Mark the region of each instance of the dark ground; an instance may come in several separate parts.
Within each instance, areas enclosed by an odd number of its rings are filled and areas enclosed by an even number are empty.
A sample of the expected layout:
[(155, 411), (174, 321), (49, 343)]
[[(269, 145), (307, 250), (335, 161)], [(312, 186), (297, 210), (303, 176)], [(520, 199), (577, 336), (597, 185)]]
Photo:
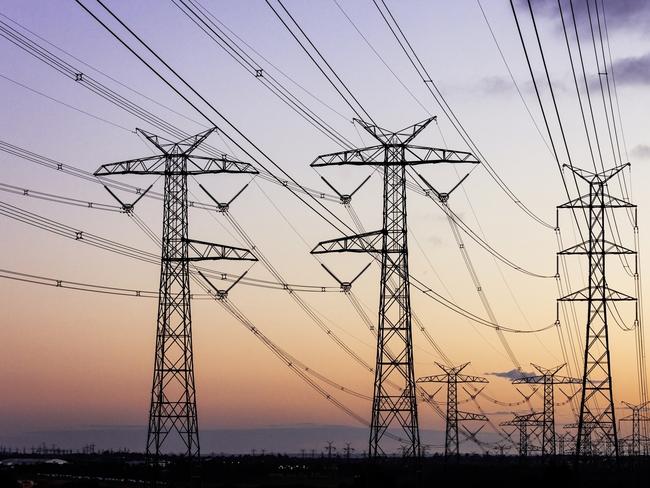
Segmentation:
[[(174, 481), (188, 478), (185, 466), (172, 460), (161, 474), (167, 487), (199, 486), (203, 488), (222, 487), (364, 487), (430, 487), (434, 486), (519, 488), (602, 487), (650, 488), (650, 458), (622, 458), (617, 462), (600, 459), (576, 464), (569, 458), (546, 462), (534, 457), (523, 460), (515, 457), (481, 456), (463, 456), (453, 463), (436, 456), (426, 458), (418, 465), (408, 463), (402, 459), (394, 458), (372, 463), (362, 459), (325, 458), (309, 459), (279, 456), (212, 457), (203, 461), (201, 472), (203, 481), (201, 485)], [(39, 487), (143, 487), (148, 475), (141, 454), (104, 454), (78, 455), (60, 456), (70, 463), (66, 465), (38, 464), (10, 467), (0, 466), (0, 488), (21, 486), (17, 480), (32, 480)]]

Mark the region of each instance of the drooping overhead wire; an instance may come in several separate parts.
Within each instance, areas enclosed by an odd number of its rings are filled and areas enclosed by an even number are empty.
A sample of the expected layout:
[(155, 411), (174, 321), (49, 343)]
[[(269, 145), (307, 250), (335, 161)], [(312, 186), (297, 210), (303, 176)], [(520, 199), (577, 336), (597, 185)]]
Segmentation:
[(394, 37), (411, 64), (433, 98), (468, 147), (481, 162), (490, 176), (504, 193), (525, 213), (536, 222), (549, 229), (553, 229), (555, 227), (537, 215), (524, 204), (502, 179), (494, 169), (488, 159), (484, 156), (444, 97), (442, 93), (415, 51), (407, 37), (389, 8), (383, 0), (372, 0), (375, 6)]
[[(149, 46), (127, 26), (107, 7), (101, 1), (97, 0), (99, 4), (151, 53), (185, 85), (215, 112), (231, 128), (267, 160), (271, 162), (275, 167), (280, 167), (273, 160), (238, 129), (220, 112), (202, 96), (182, 77), (172, 68)], [(421, 291), (427, 296), (437, 301), (450, 309), (473, 319), (489, 327), (499, 328), (505, 332), (522, 333), (534, 333), (550, 329), (553, 325), (533, 330), (522, 330), (501, 326), (494, 324), (471, 313), (443, 298), (429, 287), (412, 276), (412, 286)], [(75, 0), (86, 11), (115, 38), (175, 92), (210, 122), (212, 122), (210, 118), (183, 94), (119, 36), (84, 5), (80, 0)], [(321, 213), (289, 187), (290, 192), (294, 195), (333, 227), (343, 234), (342, 229), (329, 218)], [(314, 195), (306, 193), (312, 199), (329, 214), (334, 216), (334, 220), (349, 230), (351, 229), (320, 202)], [(220, 130), (233, 143), (248, 156), (259, 164), (260, 162), (225, 132)], [(283, 173), (293, 182), (298, 185), (296, 181), (280, 168)]]
[[(15, 220), (41, 229), (51, 233), (127, 257), (152, 264), (158, 265), (160, 260), (159, 255), (108, 239), (78, 228), (72, 227), (53, 220), (22, 209), (14, 205), (0, 202), (0, 214)], [(298, 284), (284, 282), (280, 283), (246, 276), (241, 280), (241, 284), (271, 289), (297, 292), (330, 293), (340, 293), (339, 287)], [(230, 282), (237, 280), (239, 275), (217, 271), (206, 268), (196, 267), (208, 276)]]
[[(182, 130), (138, 104), (105, 85), (42, 46), (5, 22), (0, 20), (0, 35), (21, 49), (86, 89), (126, 112), (176, 139), (186, 139), (190, 134)], [(334, 201), (338, 201), (337, 198), (324, 192), (315, 190), (286, 179), (277, 178), (262, 169), (260, 177), (299, 193), (307, 192), (314, 198)], [(88, 64), (79, 60), (79, 62), (135, 93), (160, 106), (201, 126), (206, 125), (189, 118), (129, 87), (125, 84), (107, 75)], [(210, 155), (223, 156), (223, 152), (206, 143), (202, 148)], [(32, 32), (11, 19), (7, 19), (27, 31)], [(47, 41), (43, 41), (65, 53), (67, 53)]]
[[(290, 20), (310, 46), (313, 52), (312, 53), (304, 43), (287, 23), (280, 13), (275, 9), (269, 0), (265, 0), (269, 7), (291, 35), (296, 41), (318, 69), (337, 92), (358, 118), (368, 120), (374, 123), (374, 121), (370, 115), (328, 62), (297, 22), (293, 16), (284, 5), (281, 0), (276, 0)], [(318, 57), (325, 65), (326, 69), (314, 58)], [(343, 90), (349, 95), (344, 95)], [(353, 100), (353, 104), (348, 97), (348, 96)], [(335, 81), (332, 76), (337, 80)]]
[[(342, 232), (341, 225), (345, 228), (346, 224), (342, 221), (317, 198), (309, 192), (280, 166), (265, 152), (232, 123), (229, 119), (204, 97), (175, 70), (165, 61), (145, 42), (100, 0), (96, 0), (107, 13), (116, 21), (185, 86), (204, 103), (231, 129), (259, 154), (290, 181), (303, 190), (303, 192), (315, 205), (301, 196), (296, 190), (283, 183), (285, 181), (267, 168), (259, 159), (255, 157), (237, 141), (220, 127), (220, 132), (241, 151), (254, 161), (263, 172), (272, 176), (305, 205), (334, 228)], [(162, 81), (194, 109), (213, 126), (219, 126), (202, 110), (138, 53), (112, 29), (79, 0), (75, 0), (78, 4), (120, 43), (144, 64)], [(326, 213), (322, 214), (319, 208)]]

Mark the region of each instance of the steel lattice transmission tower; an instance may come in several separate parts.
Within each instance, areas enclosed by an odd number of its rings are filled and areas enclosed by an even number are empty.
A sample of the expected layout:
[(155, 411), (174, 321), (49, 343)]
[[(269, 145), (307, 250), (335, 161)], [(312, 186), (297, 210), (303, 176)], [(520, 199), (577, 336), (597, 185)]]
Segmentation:
[(622, 421), (628, 421), (632, 422), (631, 448), (631, 456), (641, 456), (641, 421), (646, 422), (650, 419), (642, 414), (643, 411), (649, 402), (646, 402), (639, 405), (634, 405), (624, 401), (622, 403), (628, 407), (633, 412), (629, 415), (620, 419)]
[(482, 377), (460, 374), (462, 370), (470, 364), (469, 362), (456, 367), (448, 367), (436, 362), (436, 365), (444, 371), (444, 374), (430, 376), (419, 378), (416, 382), (423, 383), (447, 383), (447, 401), (445, 443), (445, 456), (459, 456), (459, 440), (458, 433), (459, 421), (489, 421), (485, 415), (459, 411), (458, 406), (457, 391), (459, 383), (488, 383), (488, 380)]
[[(126, 174), (164, 176), (164, 192), (161, 267), (155, 355), (146, 451), (149, 462), (157, 466), (165, 443), (174, 432), (183, 443), (185, 456), (190, 460), (198, 460), (200, 454), (194, 373), (190, 299), (190, 262), (202, 260), (257, 260), (248, 250), (188, 239), (188, 176), (222, 173), (258, 173), (253, 166), (224, 156), (217, 158), (191, 155), (216, 128), (211, 128), (197, 135), (173, 142), (139, 129), (141, 134), (160, 151), (159, 155), (129, 160), (101, 166), (94, 174), (99, 177)], [(129, 211), (133, 206), (123, 206)]]
[(578, 456), (590, 455), (586, 445), (593, 432), (602, 434), (604, 448), (601, 453), (606, 456), (618, 456), (617, 429), (612, 388), (608, 326), (608, 303), (618, 301), (635, 301), (633, 297), (611, 289), (608, 285), (606, 277), (606, 258), (608, 254), (633, 255), (635, 252), (607, 239), (606, 234), (607, 211), (620, 208), (637, 208), (633, 204), (607, 194), (607, 182), (630, 163), (598, 173), (594, 173), (573, 167), (569, 167), (574, 174), (589, 184), (589, 193), (557, 207), (561, 209), (581, 210), (586, 213), (588, 228), (588, 240), (560, 252), (559, 255), (587, 255), (589, 260), (589, 274), (587, 287), (560, 298), (559, 301), (587, 301), (587, 323), (580, 409), (578, 424), (576, 452)]
[[(537, 446), (532, 446), (530, 442), (530, 438), (536, 435), (543, 426), (544, 421), (543, 414), (538, 412), (532, 412), (534, 413), (522, 414), (514, 414), (513, 419), (500, 423), (500, 426), (504, 426), (515, 427), (519, 433), (519, 439), (518, 452), (520, 457), (527, 457), (532, 450), (536, 450)], [(532, 431), (528, 430), (530, 426), (534, 429)]]
[(420, 445), (413, 356), (407, 236), (406, 188), (407, 167), (414, 165), (444, 163), (479, 163), (472, 154), (467, 152), (418, 146), (408, 144), (436, 117), (432, 117), (414, 125), (395, 132), (355, 119), (364, 129), (378, 141), (378, 145), (319, 156), (311, 165), (315, 167), (345, 165), (367, 166), (378, 167), (383, 171), (383, 225), (381, 230), (321, 242), (311, 252), (315, 254), (333, 252), (351, 252), (374, 253), (381, 257), (381, 271), (376, 363), (369, 448), (369, 457), (383, 456), (382, 440), (390, 426), (395, 423), (400, 426), (406, 437), (406, 456), (419, 456)]
[(531, 365), (541, 374), (532, 376), (520, 378), (512, 381), (513, 384), (542, 384), (544, 387), (543, 406), (542, 443), (541, 448), (543, 456), (556, 455), (556, 444), (555, 439), (556, 435), (554, 409), (555, 411), (554, 396), (554, 384), (582, 384), (582, 379), (560, 376), (557, 373), (565, 366), (563, 364), (550, 369), (546, 369), (531, 363)]

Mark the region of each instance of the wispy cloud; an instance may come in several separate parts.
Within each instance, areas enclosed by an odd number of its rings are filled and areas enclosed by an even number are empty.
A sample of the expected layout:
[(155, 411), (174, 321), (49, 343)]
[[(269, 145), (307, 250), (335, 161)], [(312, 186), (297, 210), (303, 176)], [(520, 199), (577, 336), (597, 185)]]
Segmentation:
[(641, 159), (650, 159), (650, 145), (640, 144), (632, 148), (631, 153), (631, 154), (634, 158)]
[(496, 76), (490, 76), (482, 79), (479, 83), (479, 87), (480, 91), (487, 95), (494, 95), (499, 94), (508, 93), (512, 92), (515, 88), (511, 80), (504, 77)]
[[(598, 13), (601, 23), (601, 29), (604, 29), (602, 5), (604, 4), (604, 16), (606, 20), (608, 29), (617, 30), (621, 29), (646, 31), (650, 31), (650, 2), (646, 0), (617, 0), (605, 2), (598, 1)], [(580, 26), (589, 25), (589, 14), (595, 29), (599, 28), (596, 14), (596, 4), (591, 0), (587, 3), (583, 1), (573, 1), (573, 7), (577, 21)], [(547, 17), (554, 21), (561, 27), (557, 0), (537, 0), (532, 3), (534, 13)], [(571, 21), (571, 6), (566, 0), (561, 3), (566, 22)], [(528, 0), (517, 0), (518, 11), (528, 13)]]
[(616, 83), (620, 85), (650, 85), (650, 52), (638, 57), (629, 57), (616, 60), (613, 64), (613, 70), (615, 75)]
[(509, 371), (499, 372), (487, 372), (483, 374), (499, 377), (508, 379), (512, 380), (522, 378), (520, 377), (534, 376), (535, 374), (530, 372), (520, 371), (516, 369), (513, 369)]

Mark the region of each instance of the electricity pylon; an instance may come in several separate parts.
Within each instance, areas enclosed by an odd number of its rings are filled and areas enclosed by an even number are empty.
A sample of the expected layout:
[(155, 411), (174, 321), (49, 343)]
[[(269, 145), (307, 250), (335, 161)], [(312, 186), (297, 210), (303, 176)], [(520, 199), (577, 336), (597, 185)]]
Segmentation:
[(458, 406), (457, 391), (459, 383), (488, 383), (488, 380), (482, 377), (460, 374), (462, 370), (470, 364), (469, 362), (456, 367), (448, 367), (436, 362), (436, 365), (443, 370), (445, 374), (436, 375), (419, 378), (416, 382), (423, 383), (447, 383), (447, 389), (446, 432), (445, 439), (445, 456), (459, 456), (459, 444), (458, 429), (459, 421), (489, 421), (485, 415), (459, 411)]
[(645, 422), (650, 419), (642, 414), (643, 409), (647, 406), (649, 402), (646, 402), (639, 405), (634, 405), (624, 401), (622, 403), (628, 407), (632, 412), (632, 414), (620, 419), (622, 421), (631, 421), (632, 423), (631, 448), (631, 456), (641, 456), (641, 431), (640, 426), (642, 421)]
[[(596, 449), (594, 447), (594, 442), (592, 434), (596, 428), (597, 425), (593, 418), (586, 416), (584, 422), (583, 420), (584, 431), (582, 447), (583, 452), (582, 456), (590, 456), (596, 453)], [(576, 450), (577, 448), (577, 438), (578, 434), (577, 430), (579, 427), (579, 423), (575, 422), (576, 423), (565, 424), (564, 427), (566, 429), (576, 429), (576, 433), (574, 439), (576, 442)]]
[(557, 435), (558, 445), (558, 454), (561, 456), (565, 456), (563, 455), (568, 454), (565, 447), (567, 443), (567, 441), (572, 442), (573, 437), (572, 437), (570, 433), (566, 432), (565, 433), (559, 434)]
[(146, 452), (149, 462), (157, 467), (164, 444), (172, 433), (177, 434), (184, 446), (184, 454), (189, 461), (197, 461), (200, 457), (192, 342), (189, 262), (204, 260), (257, 260), (248, 250), (188, 239), (188, 217), (187, 176), (222, 173), (241, 173), (256, 174), (257, 170), (249, 164), (223, 156), (216, 158), (191, 155), (216, 128), (212, 128), (176, 143), (138, 129), (140, 133), (161, 152), (157, 155), (103, 165), (95, 172), (96, 177), (124, 174), (159, 175), (164, 177), (163, 227), (159, 299), (153, 380), (149, 417)]
[[(500, 423), (500, 426), (504, 426), (515, 427), (519, 433), (519, 442), (518, 451), (520, 457), (527, 457), (530, 451), (533, 450), (530, 444), (530, 437), (533, 436), (538, 429), (543, 426), (544, 419), (542, 414), (538, 412), (523, 414), (514, 414), (513, 419)], [(533, 431), (528, 430), (529, 427), (533, 427)]]
[(607, 182), (630, 163), (598, 173), (594, 173), (573, 167), (569, 167), (576, 176), (588, 183), (590, 192), (558, 207), (558, 209), (580, 209), (585, 212), (588, 222), (588, 240), (559, 252), (558, 255), (587, 255), (589, 260), (589, 274), (587, 287), (560, 298), (559, 301), (587, 301), (587, 322), (581, 397), (577, 437), (576, 453), (578, 457), (592, 454), (591, 439), (587, 450), (586, 443), (593, 431), (603, 434), (605, 440), (602, 455), (618, 457), (617, 429), (612, 388), (608, 326), (608, 303), (619, 301), (635, 301), (633, 297), (609, 288), (605, 272), (606, 254), (632, 255), (636, 252), (606, 239), (607, 210), (621, 208), (637, 208), (633, 204), (607, 194)]
[(369, 458), (386, 455), (381, 442), (391, 424), (398, 423), (406, 437), (407, 456), (418, 456), (420, 447), (413, 357), (407, 235), (406, 198), (406, 170), (408, 166), (431, 163), (479, 163), (472, 154), (467, 152), (418, 146), (408, 144), (434, 119), (433, 117), (397, 132), (393, 132), (360, 120), (355, 120), (378, 141), (378, 145), (319, 156), (310, 166), (314, 167), (348, 165), (380, 167), (383, 171), (383, 225), (381, 230), (320, 242), (311, 252), (315, 254), (334, 252), (352, 252), (375, 253), (381, 256), (381, 273), (376, 362), (369, 446)]
[(543, 414), (542, 437), (542, 456), (555, 455), (556, 453), (555, 433), (554, 400), (554, 384), (582, 384), (582, 379), (560, 376), (556, 374), (565, 366), (563, 364), (550, 369), (546, 369), (531, 363), (532, 366), (539, 371), (540, 375), (519, 378), (512, 381), (513, 384), (543, 384), (544, 388), (544, 401)]

